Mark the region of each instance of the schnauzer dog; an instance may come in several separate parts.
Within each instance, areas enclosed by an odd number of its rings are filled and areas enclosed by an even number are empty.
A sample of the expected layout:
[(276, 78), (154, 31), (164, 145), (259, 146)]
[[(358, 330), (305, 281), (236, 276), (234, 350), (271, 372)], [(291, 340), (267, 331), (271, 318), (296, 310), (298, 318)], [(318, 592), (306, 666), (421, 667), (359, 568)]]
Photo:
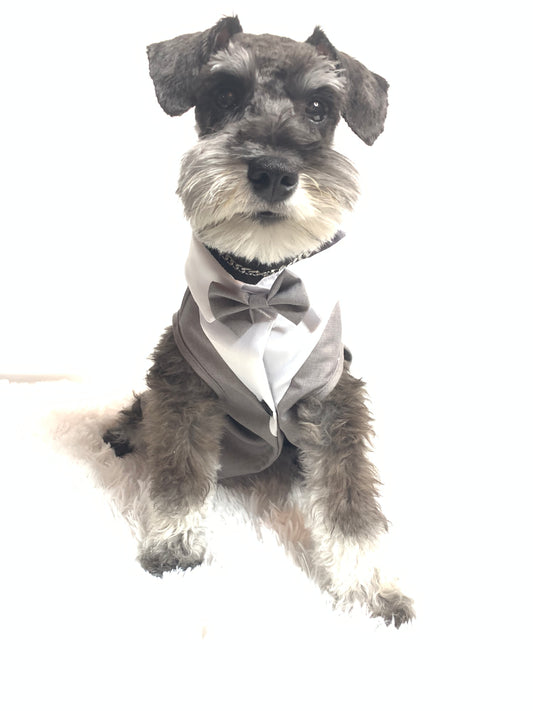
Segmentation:
[(370, 146), (382, 132), (387, 109), (387, 82), (345, 53), (336, 50), (319, 27), (304, 43), (277, 36), (244, 34), (237, 17), (227, 17), (208, 30), (151, 45), (148, 49), (149, 66), (159, 104), (172, 117), (195, 107), (199, 141), (183, 158), (178, 190), (192, 228), (192, 241), (185, 269), (188, 287), (181, 307), (154, 352), (145, 390), (103, 436), (119, 457), (142, 448), (149, 467), (149, 523), (138, 554), (141, 566), (154, 575), (202, 563), (206, 547), (207, 521), (217, 485), (232, 486), (236, 480), (274, 479), (279, 493), (297, 502), (310, 534), (313, 562), (336, 604), (348, 609), (358, 602), (396, 627), (414, 617), (412, 603), (377, 564), (378, 545), (388, 525), (377, 500), (379, 481), (367, 454), (372, 429), (363, 383), (349, 375), (350, 353), (343, 348), (336, 291), (337, 269), (346, 240), (338, 225), (357, 199), (357, 175), (350, 161), (332, 148), (333, 134), (341, 115), (354, 133)]

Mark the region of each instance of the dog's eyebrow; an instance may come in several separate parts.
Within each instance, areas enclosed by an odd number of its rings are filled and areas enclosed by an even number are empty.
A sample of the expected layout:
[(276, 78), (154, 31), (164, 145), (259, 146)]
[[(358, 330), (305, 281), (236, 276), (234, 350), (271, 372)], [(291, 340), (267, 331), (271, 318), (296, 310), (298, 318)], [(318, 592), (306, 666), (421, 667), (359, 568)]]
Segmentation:
[(222, 50), (213, 55), (209, 63), (209, 68), (211, 73), (222, 73), (232, 75), (246, 79), (252, 79), (255, 75), (255, 63), (253, 55), (246, 49), (240, 46), (236, 46), (230, 43), (228, 49)]
[(337, 69), (333, 63), (320, 61), (321, 62), (296, 72), (293, 74), (291, 83), (293, 90), (300, 94), (305, 95), (322, 90), (327, 90), (339, 94), (343, 92), (345, 88), (345, 80), (341, 72)]

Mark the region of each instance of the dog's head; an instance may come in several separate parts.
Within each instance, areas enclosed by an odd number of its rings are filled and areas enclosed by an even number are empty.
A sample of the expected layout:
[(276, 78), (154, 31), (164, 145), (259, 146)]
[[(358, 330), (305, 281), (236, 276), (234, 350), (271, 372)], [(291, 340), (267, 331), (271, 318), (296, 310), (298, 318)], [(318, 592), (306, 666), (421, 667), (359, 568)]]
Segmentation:
[(357, 197), (356, 171), (348, 160), (331, 148), (334, 130), (341, 117), (364, 142), (371, 145), (383, 130), (387, 107), (387, 82), (351, 57), (336, 50), (318, 27), (305, 43), (277, 36), (243, 34), (238, 18), (224, 18), (208, 30), (151, 45), (148, 49), (150, 70), (159, 103), (168, 114), (177, 117), (195, 105), (199, 142), (183, 158), (178, 191), (196, 237), (209, 247), (245, 259), (269, 264), (287, 261), (315, 250), (332, 239), (346, 210), (350, 210)]

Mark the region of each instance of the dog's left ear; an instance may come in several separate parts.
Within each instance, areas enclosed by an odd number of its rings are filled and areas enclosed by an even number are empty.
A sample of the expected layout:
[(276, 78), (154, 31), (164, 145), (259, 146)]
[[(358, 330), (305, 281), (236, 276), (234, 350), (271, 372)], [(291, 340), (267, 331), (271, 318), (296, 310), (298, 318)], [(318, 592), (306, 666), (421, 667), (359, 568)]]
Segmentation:
[(157, 98), (164, 111), (171, 116), (180, 116), (193, 106), (195, 102), (194, 92), (195, 82), (202, 67), (213, 53), (226, 48), (232, 36), (242, 31), (238, 17), (223, 17), (217, 24), (205, 31), (180, 36), (173, 39), (153, 44), (147, 47), (150, 75), (154, 83)]
[(346, 97), (342, 112), (343, 117), (351, 129), (367, 144), (371, 146), (383, 130), (387, 111), (388, 102), (387, 97), (388, 83), (384, 78), (368, 70), (363, 64), (346, 54), (336, 50), (330, 42), (321, 28), (317, 27), (307, 41), (311, 45), (315, 46), (318, 52), (335, 62), (339, 65), (347, 82)]

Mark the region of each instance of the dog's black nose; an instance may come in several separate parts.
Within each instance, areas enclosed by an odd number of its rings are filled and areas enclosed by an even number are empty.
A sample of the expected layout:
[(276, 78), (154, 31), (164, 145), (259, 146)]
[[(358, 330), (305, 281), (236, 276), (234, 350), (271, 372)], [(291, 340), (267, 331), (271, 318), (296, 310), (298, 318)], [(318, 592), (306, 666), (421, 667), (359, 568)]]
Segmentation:
[(299, 178), (298, 174), (288, 162), (280, 158), (270, 157), (260, 157), (249, 161), (248, 178), (252, 185), (255, 193), (263, 199), (271, 203), (281, 202), (293, 194), (297, 187)]

